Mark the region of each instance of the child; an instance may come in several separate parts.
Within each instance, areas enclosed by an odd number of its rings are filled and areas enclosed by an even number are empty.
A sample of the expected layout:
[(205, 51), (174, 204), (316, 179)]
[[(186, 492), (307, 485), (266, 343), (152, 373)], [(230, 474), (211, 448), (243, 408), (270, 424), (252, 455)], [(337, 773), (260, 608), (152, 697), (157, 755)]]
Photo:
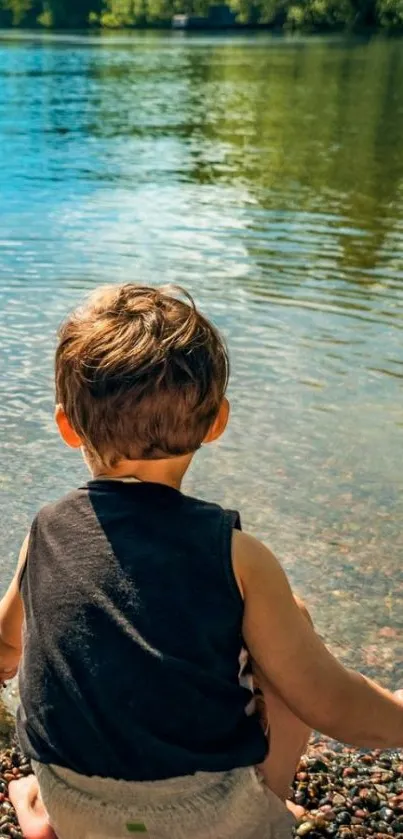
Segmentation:
[[(181, 483), (197, 449), (221, 437), (230, 414), (227, 398), (228, 360), (223, 341), (213, 326), (198, 312), (191, 298), (168, 290), (126, 285), (99, 290), (61, 329), (56, 355), (56, 421), (62, 437), (70, 447), (81, 449), (92, 476), (88, 484), (38, 512), (22, 550), (16, 575), (0, 606), (0, 680), (11, 677), (19, 666), (20, 703), (16, 727), (23, 752), (32, 759), (37, 781), (16, 782), (12, 791), (27, 836), (51, 835), (42, 818), (44, 804), (58, 839), (119, 839), (137, 832), (161, 839), (289, 839), (293, 819), (284, 803), (310, 727), (359, 747), (403, 747), (403, 705), (398, 697), (338, 663), (315, 634), (302, 605), (295, 601), (284, 573), (270, 550), (240, 529), (239, 515), (182, 494)], [(263, 697), (268, 724), (264, 730), (239, 662), (244, 660), (247, 648)]]

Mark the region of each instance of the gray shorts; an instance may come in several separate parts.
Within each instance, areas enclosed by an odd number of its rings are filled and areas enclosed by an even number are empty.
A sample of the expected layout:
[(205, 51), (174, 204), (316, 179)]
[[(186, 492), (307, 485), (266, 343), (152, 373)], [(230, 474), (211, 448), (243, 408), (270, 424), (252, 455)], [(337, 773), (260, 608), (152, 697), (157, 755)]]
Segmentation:
[(94, 777), (84, 777), (62, 767), (33, 764), (43, 799), (49, 814), (51, 824), (60, 839), (127, 839), (136, 835), (150, 839), (291, 839), (294, 819), (285, 806), (267, 787), (254, 768), (238, 769), (222, 773), (198, 773), (192, 776), (149, 782), (132, 782)]

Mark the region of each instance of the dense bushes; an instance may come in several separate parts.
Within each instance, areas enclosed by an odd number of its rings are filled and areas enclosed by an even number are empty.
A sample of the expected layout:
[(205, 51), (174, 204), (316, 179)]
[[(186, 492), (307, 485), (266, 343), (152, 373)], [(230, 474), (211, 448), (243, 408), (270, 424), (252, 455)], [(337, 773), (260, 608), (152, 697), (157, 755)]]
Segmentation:
[(401, 28), (403, 25), (403, 0), (377, 0), (376, 4), (378, 17), (380, 25), (389, 28)]
[[(58, 28), (84, 28), (89, 25), (100, 25), (106, 27), (122, 27), (169, 22), (173, 14), (180, 12), (206, 15), (210, 4), (215, 0), (0, 0), (0, 26), (30, 26), (39, 25)], [(228, 0), (230, 6), (236, 11), (239, 23), (268, 24), (278, 27), (313, 30), (372, 27), (381, 27), (394, 30), (403, 29), (403, 0)]]

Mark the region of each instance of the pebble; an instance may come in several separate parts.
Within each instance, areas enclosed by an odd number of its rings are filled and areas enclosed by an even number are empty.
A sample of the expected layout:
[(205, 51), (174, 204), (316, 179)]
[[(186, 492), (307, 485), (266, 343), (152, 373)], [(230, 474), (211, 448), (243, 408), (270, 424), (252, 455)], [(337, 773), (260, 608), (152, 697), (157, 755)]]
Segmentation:
[(315, 823), (312, 821), (307, 821), (302, 823), (298, 826), (296, 830), (296, 834), (298, 837), (302, 837), (307, 836), (315, 829)]
[(345, 810), (340, 810), (337, 814), (336, 812), (335, 820), (337, 824), (342, 825), (349, 825), (351, 822), (351, 818), (352, 818), (349, 812)]
[(394, 812), (392, 811), (394, 810), (389, 807), (384, 806), (380, 808), (379, 812), (380, 818), (386, 822), (389, 822), (393, 820)]
[(341, 806), (344, 804), (346, 800), (345, 796), (339, 793), (335, 793), (333, 796), (333, 804), (336, 806)]

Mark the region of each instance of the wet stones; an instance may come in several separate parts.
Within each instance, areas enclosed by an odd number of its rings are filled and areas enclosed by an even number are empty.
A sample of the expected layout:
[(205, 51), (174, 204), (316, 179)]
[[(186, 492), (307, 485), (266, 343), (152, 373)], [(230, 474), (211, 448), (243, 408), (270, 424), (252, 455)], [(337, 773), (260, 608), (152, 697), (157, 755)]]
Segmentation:
[(8, 798), (8, 784), (12, 781), (24, 776), (31, 774), (32, 770), (29, 762), (23, 756), (15, 746), (0, 752), (0, 837), (9, 837), (9, 839), (22, 839), (22, 834), (20, 830), (14, 810)]
[(382, 752), (378, 750), (362, 752), (337, 744), (331, 745), (329, 741), (317, 739), (311, 751), (301, 760), (294, 782), (294, 800), (305, 807), (307, 812), (296, 826), (295, 835), (309, 838), (332, 837), (336, 839), (370, 839), (386, 839), (386, 837), (403, 835), (403, 752)]

